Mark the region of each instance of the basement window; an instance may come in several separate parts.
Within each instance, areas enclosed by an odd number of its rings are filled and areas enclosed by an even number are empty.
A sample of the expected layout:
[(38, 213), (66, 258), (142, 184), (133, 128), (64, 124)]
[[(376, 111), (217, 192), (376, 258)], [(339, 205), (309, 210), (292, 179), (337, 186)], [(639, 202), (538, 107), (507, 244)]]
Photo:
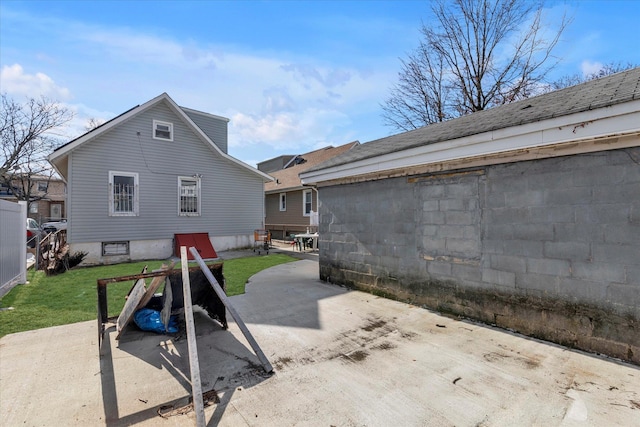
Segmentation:
[(153, 122), (153, 138), (162, 140), (173, 141), (173, 125), (172, 123), (155, 120)]
[(102, 255), (104, 256), (127, 255), (129, 255), (129, 241), (118, 241), (116, 242), (102, 242)]

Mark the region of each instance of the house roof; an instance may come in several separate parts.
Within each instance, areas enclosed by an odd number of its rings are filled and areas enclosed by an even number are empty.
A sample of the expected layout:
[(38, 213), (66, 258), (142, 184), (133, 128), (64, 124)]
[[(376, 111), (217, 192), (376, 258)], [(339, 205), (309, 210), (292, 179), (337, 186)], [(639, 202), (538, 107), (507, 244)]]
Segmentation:
[(357, 140), (337, 147), (330, 146), (303, 154), (294, 156), (292, 158), (284, 168), (278, 171), (269, 173), (276, 180), (265, 183), (265, 192), (270, 193), (286, 191), (302, 187), (299, 174), (309, 168), (319, 164), (350, 150), (360, 144)]
[[(607, 117), (637, 112), (640, 99), (640, 67), (630, 70), (567, 88), (509, 104), (478, 112), (469, 115), (361, 144), (353, 149), (322, 164), (307, 169), (302, 176), (303, 183), (311, 183), (353, 175), (355, 167), (358, 173), (369, 173), (386, 169), (395, 169), (414, 165), (419, 161), (441, 161), (466, 155), (474, 156), (521, 147), (516, 144), (509, 146), (504, 130), (512, 128), (514, 138), (519, 131), (522, 140), (524, 135), (532, 136), (536, 131), (575, 124), (571, 135), (558, 136), (554, 139), (541, 134), (524, 143), (526, 147), (560, 142), (564, 139), (578, 140), (582, 138), (599, 136), (585, 131), (592, 121)], [(418, 159), (417, 154), (425, 152), (425, 147), (432, 146), (427, 149), (431, 152), (449, 150), (449, 155), (433, 156)], [(640, 122), (626, 126), (627, 131), (636, 132)], [(626, 108), (607, 108), (631, 102)], [(499, 147), (496, 141), (504, 139)], [(470, 149), (463, 150), (463, 145)]]
[(270, 176), (246, 164), (222, 151), (191, 119), (186, 112), (201, 114), (228, 121), (229, 119), (207, 113), (178, 106), (169, 96), (166, 92), (145, 103), (132, 108), (99, 126), (84, 134), (59, 147), (48, 156), (48, 160), (62, 177), (66, 178), (68, 170), (67, 162), (69, 154), (78, 147), (136, 115), (162, 102), (167, 103), (174, 113), (184, 121), (213, 151), (225, 159), (242, 167), (259, 176), (266, 182), (273, 180)]

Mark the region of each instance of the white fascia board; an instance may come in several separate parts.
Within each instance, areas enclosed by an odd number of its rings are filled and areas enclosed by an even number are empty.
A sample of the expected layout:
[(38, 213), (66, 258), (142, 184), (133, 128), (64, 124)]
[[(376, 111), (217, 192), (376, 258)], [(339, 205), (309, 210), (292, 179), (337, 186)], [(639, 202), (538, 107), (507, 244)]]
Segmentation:
[(414, 166), (425, 165), (513, 151), (599, 138), (628, 135), (640, 132), (640, 101), (633, 101), (617, 105), (522, 125), (505, 128), (448, 141), (420, 146), (405, 150), (394, 152), (320, 170), (299, 174), (303, 184), (312, 184), (355, 176), (408, 168)]
[(59, 152), (56, 150), (48, 156), (48, 160), (51, 162), (66, 155), (73, 150), (87, 141), (94, 138), (111, 129), (117, 126), (123, 122), (145, 110), (155, 104), (162, 99), (167, 99), (172, 102), (168, 94), (164, 93), (143, 104), (133, 108), (126, 113), (113, 120), (106, 123), (93, 131), (87, 133), (69, 144), (62, 147)]

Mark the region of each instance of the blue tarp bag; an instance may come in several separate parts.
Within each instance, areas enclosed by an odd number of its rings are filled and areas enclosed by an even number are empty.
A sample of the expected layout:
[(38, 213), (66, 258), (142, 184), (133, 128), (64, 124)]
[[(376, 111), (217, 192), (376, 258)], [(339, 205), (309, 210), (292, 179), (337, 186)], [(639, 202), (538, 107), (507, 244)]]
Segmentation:
[(137, 311), (134, 315), (134, 321), (139, 328), (145, 331), (155, 332), (160, 334), (169, 333), (177, 333), (179, 329), (177, 323), (175, 316), (171, 316), (166, 331), (163, 323), (162, 323), (160, 311), (144, 308)]

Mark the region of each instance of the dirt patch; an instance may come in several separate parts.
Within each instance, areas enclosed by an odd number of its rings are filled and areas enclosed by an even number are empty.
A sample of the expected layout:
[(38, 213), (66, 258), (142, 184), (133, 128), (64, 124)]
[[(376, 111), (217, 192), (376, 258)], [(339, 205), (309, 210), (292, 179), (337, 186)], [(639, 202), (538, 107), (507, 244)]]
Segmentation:
[(506, 355), (494, 352), (490, 352), (492, 353), (487, 353), (483, 355), (483, 358), (489, 362), (497, 362), (502, 361), (509, 357)]
[(418, 334), (413, 332), (407, 331), (400, 331), (400, 334), (403, 339), (411, 340), (415, 339), (418, 335)]
[(512, 362), (523, 366), (528, 369), (534, 369), (540, 366), (540, 362), (536, 359), (529, 358), (517, 355), (512, 355), (501, 353), (496, 352), (492, 352), (483, 355), (484, 359), (489, 362), (493, 363), (500, 362), (506, 363), (507, 362)]
[(282, 357), (274, 361), (274, 366), (278, 369), (280, 370), (287, 366), (293, 362), (293, 359), (289, 357)]
[(372, 330), (378, 329), (384, 327), (387, 323), (386, 321), (379, 319), (369, 319), (369, 323), (361, 329), (368, 332), (374, 331)]
[(389, 342), (384, 342), (382, 343), (372, 347), (372, 349), (377, 350), (389, 350), (397, 347), (393, 344)]
[(355, 362), (360, 362), (365, 360), (369, 355), (366, 351), (358, 350), (346, 355), (345, 355), (347, 360), (349, 360)]

